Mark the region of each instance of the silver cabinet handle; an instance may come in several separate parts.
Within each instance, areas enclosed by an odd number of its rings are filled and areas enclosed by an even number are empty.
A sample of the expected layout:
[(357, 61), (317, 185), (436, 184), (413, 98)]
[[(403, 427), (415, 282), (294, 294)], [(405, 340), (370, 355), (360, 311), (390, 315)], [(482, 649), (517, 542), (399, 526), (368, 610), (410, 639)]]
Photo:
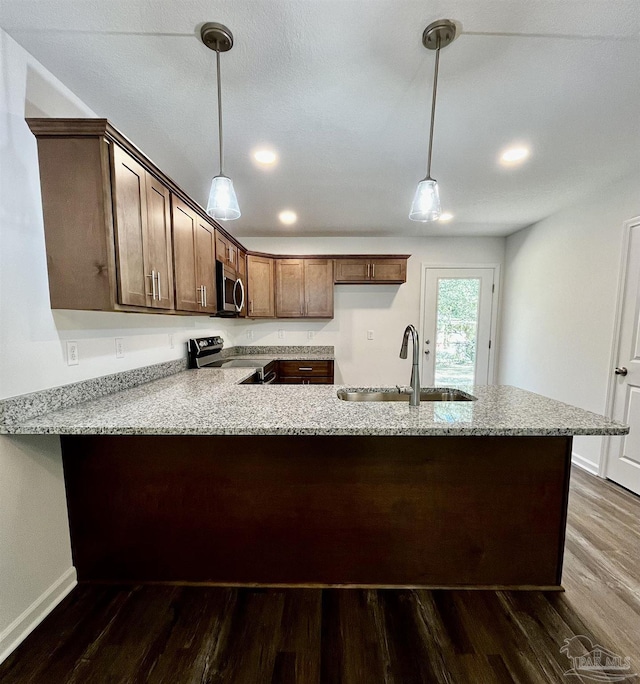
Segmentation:
[(375, 264), (372, 264), (372, 271), (371, 275), (372, 279), (375, 279)]
[(367, 263), (367, 278), (370, 278), (370, 270), (371, 264), (369, 263)]
[(205, 286), (203, 286), (203, 294), (204, 292), (203, 301), (203, 305), (206, 309), (207, 305), (207, 287)]
[(299, 367), (298, 371), (313, 371), (313, 368), (311, 367)]
[(196, 288), (197, 293), (201, 296), (197, 299), (197, 303), (202, 306), (204, 306), (204, 286), (201, 286)]
[(250, 314), (253, 314), (253, 300), (250, 300), (249, 303), (249, 310)]
[(628, 374), (628, 369), (625, 367), (617, 367), (614, 371), (616, 375), (625, 376)]
[(157, 281), (157, 297), (160, 302), (162, 300), (161, 289), (161, 275), (160, 271), (156, 271)]
[(147, 293), (146, 292), (147, 296), (151, 296), (154, 301), (156, 298), (156, 282), (155, 277), (156, 273), (153, 269), (151, 273), (151, 274), (146, 276), (147, 278), (151, 278), (152, 284), (152, 291), (151, 293)]

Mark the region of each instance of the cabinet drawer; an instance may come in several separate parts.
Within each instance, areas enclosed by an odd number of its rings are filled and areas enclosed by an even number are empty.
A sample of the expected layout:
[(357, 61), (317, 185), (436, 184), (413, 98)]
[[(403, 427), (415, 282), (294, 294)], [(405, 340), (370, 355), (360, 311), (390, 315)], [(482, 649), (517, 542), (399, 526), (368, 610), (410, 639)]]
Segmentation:
[(334, 384), (333, 377), (312, 376), (311, 374), (307, 377), (280, 376), (278, 384)]
[(279, 374), (281, 378), (301, 377), (305, 378), (308, 376), (318, 376), (333, 377), (333, 361), (326, 360), (320, 361), (307, 361), (301, 360), (299, 361), (279, 361)]

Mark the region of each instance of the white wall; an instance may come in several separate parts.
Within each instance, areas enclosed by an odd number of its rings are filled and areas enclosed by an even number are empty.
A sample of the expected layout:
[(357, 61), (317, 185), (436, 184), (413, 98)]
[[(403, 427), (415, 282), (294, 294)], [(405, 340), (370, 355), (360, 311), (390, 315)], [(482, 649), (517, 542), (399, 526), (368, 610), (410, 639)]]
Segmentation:
[[(25, 116), (94, 116), (93, 112), (41, 66), (12, 39), (0, 29), (0, 399), (183, 356), (185, 339), (194, 335), (224, 332), (218, 322), (206, 317), (179, 317), (83, 312), (51, 312), (49, 304), (36, 143), (24, 120)], [(59, 441), (55, 436), (34, 438), (0, 437), (0, 660), (21, 633), (70, 587), (73, 577)], [(71, 368), (65, 364), (66, 340), (79, 341), (80, 364)], [(126, 353), (125, 359), (115, 359), (115, 336), (124, 337)], [(169, 346), (169, 334), (174, 334), (174, 349)]]
[[(383, 385), (408, 384), (410, 377), (411, 361), (398, 359), (402, 335), (407, 324), (412, 323), (418, 327), (420, 322), (420, 285), (422, 264), (442, 265), (503, 263), (505, 239), (497, 238), (245, 238), (244, 243), (250, 248), (279, 254), (404, 253), (412, 255), (408, 262), (407, 282), (401, 286), (385, 285), (338, 285), (335, 289), (335, 318), (330, 321), (261, 321), (233, 322), (235, 344), (330, 344), (336, 347), (336, 382), (353, 385)], [(367, 330), (374, 330), (374, 341), (367, 341)], [(285, 340), (278, 339), (278, 330), (285, 330)], [(308, 330), (316, 334), (311, 341), (307, 336)], [(253, 340), (247, 339), (247, 331), (253, 331)]]
[[(519, 386), (599, 413), (604, 413), (609, 377), (623, 222), (640, 214), (640, 175), (624, 180), (608, 188), (601, 188), (590, 198), (507, 238), (503, 290), (501, 342), (499, 364), (499, 383)], [(584, 437), (574, 439), (574, 455), (581, 464), (595, 472), (599, 466), (602, 438)]]

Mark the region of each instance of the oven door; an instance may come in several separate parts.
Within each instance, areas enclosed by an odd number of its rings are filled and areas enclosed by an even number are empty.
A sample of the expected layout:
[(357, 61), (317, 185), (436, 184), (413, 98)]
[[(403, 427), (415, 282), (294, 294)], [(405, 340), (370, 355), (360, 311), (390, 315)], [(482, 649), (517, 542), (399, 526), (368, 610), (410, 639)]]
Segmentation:
[(237, 306), (237, 284), (236, 274), (234, 270), (217, 261), (216, 266), (218, 304), (218, 311), (233, 314), (237, 314), (240, 310)]

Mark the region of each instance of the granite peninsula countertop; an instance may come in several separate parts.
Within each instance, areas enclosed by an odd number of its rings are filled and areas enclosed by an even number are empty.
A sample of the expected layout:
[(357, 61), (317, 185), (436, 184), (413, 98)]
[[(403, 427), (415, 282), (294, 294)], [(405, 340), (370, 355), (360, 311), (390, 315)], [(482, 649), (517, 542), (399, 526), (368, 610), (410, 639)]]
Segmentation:
[(508, 436), (622, 435), (628, 433), (628, 427), (599, 415), (512, 386), (475, 386), (462, 388), (476, 397), (476, 401), (448, 402), (423, 402), (419, 408), (410, 408), (407, 402), (362, 403), (341, 401), (337, 396), (338, 385), (238, 385), (254, 371), (253, 369), (224, 369), (188, 370), (68, 408), (47, 413), (16, 424), (5, 424), (0, 429), (5, 434), (117, 434), (264, 435), (370, 435), (407, 436), (430, 435)]

